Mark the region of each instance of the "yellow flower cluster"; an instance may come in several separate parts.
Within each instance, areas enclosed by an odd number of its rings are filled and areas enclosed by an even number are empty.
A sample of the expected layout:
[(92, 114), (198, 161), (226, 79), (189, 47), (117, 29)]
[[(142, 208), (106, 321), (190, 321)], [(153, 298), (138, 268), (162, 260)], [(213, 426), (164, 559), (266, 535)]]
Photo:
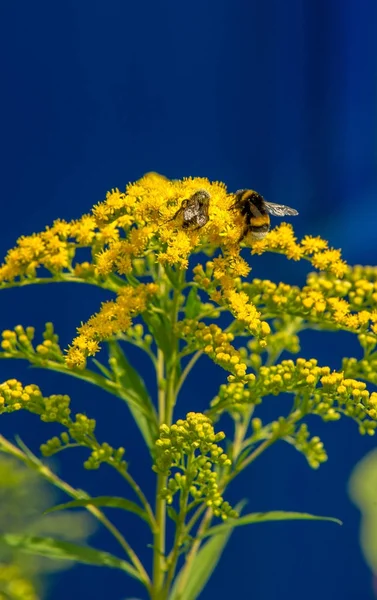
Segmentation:
[[(256, 405), (261, 403), (262, 399), (261, 397), (253, 397), (249, 387), (243, 382), (236, 381), (221, 385), (218, 393), (211, 402), (211, 407), (222, 411), (227, 410), (232, 413), (235, 412), (243, 412), (244, 407), (252, 404)], [(248, 382), (255, 381), (255, 374), (248, 374)]]
[[(157, 261), (163, 264), (187, 268), (189, 255), (201, 250), (210, 251), (221, 246), (224, 256), (214, 259), (215, 269), (219, 269), (230, 278), (247, 276), (251, 268), (240, 256), (238, 240), (243, 228), (242, 216), (229, 209), (234, 200), (234, 195), (227, 193), (225, 185), (202, 178), (189, 178), (181, 180), (169, 180), (155, 173), (149, 173), (135, 183), (128, 185), (124, 193), (115, 188), (108, 193), (105, 200), (94, 206), (92, 214), (70, 222), (57, 220), (43, 232), (19, 238), (16, 247), (8, 252), (4, 263), (0, 268), (0, 285), (20, 279), (35, 279), (39, 267), (45, 267), (55, 278), (63, 275), (86, 279), (100, 280), (113, 273), (121, 275), (130, 274), (134, 269), (135, 261), (153, 252)], [(340, 277), (346, 272), (347, 268), (338, 250), (328, 249), (327, 244), (323, 239), (307, 236), (298, 244), (291, 226), (284, 223), (259, 241), (253, 241), (252, 253), (259, 254), (268, 250), (284, 253), (295, 260), (306, 258), (318, 269), (328, 271)], [(200, 230), (193, 227), (182, 227), (182, 216), (180, 210), (183, 200), (189, 200), (198, 190), (205, 190), (210, 196), (208, 222)], [(90, 247), (92, 252), (92, 262), (74, 262), (76, 251), (84, 247)]]
[(318, 415), (325, 421), (338, 420), (342, 414), (353, 418), (359, 425), (360, 432), (372, 435), (377, 426), (377, 392), (369, 393), (364, 382), (345, 377), (343, 372), (331, 372), (330, 367), (320, 367), (315, 359), (307, 360), (300, 358), (295, 361), (285, 360), (278, 364), (270, 367), (262, 366), (257, 377), (248, 375), (248, 383), (231, 383), (221, 386), (219, 394), (212, 400), (212, 405), (217, 411), (232, 410), (233, 406), (245, 402), (249, 404), (259, 404), (262, 398), (269, 395), (278, 395), (285, 392), (295, 393), (296, 397), (295, 403), (300, 418), (308, 414)]
[(301, 242), (297, 242), (292, 226), (289, 224), (284, 223), (268, 233), (264, 239), (253, 242), (252, 254), (261, 254), (267, 251), (273, 251), (287, 255), (287, 259), (299, 260), (302, 258), (309, 260), (315, 268), (321, 271), (328, 271), (341, 278), (347, 271), (348, 267), (346, 263), (342, 260), (340, 250), (329, 249), (327, 242), (319, 237), (305, 236)]
[(205, 323), (194, 320), (185, 319), (179, 322), (176, 328), (178, 335), (183, 339), (187, 341), (187, 353), (201, 349), (217, 364), (226, 370), (241, 378), (245, 375), (247, 367), (245, 363), (241, 361), (241, 354), (230, 344), (234, 339), (234, 335), (223, 331), (217, 324), (205, 325)]
[(317, 290), (328, 296), (338, 297), (342, 299), (340, 309), (344, 313), (348, 316), (354, 318), (354, 315), (349, 315), (351, 310), (357, 312), (363, 322), (372, 322), (371, 329), (373, 333), (377, 333), (376, 320), (377, 322), (377, 279), (371, 267), (355, 267), (349, 267), (349, 268), (343, 280), (334, 280), (325, 275), (320, 275), (313, 273), (308, 276), (308, 284), (312, 289)]
[[(116, 270), (120, 275), (131, 271), (133, 258), (141, 255), (148, 249), (154, 250), (158, 261), (167, 265), (176, 265), (187, 269), (189, 255), (193, 252), (204, 236), (208, 244), (219, 246), (232, 232), (232, 217), (228, 210), (230, 204), (224, 185), (204, 178), (192, 178), (171, 181), (155, 173), (150, 173), (137, 182), (129, 185), (125, 194), (116, 189), (108, 194), (105, 201), (95, 206), (92, 213), (99, 229), (109, 225), (128, 232), (126, 241), (110, 242), (108, 248), (98, 256), (98, 266), (102, 275)], [(209, 208), (210, 218), (202, 232), (191, 228), (182, 229), (182, 218), (177, 214), (184, 200), (191, 198), (194, 193), (203, 189), (211, 195)], [(236, 239), (233, 231), (233, 244)]]
[(78, 328), (79, 335), (73, 340), (72, 345), (67, 352), (66, 363), (68, 367), (73, 368), (84, 369), (86, 365), (86, 357), (95, 355), (100, 349), (100, 342), (108, 339), (128, 330), (132, 322), (132, 318), (146, 310), (148, 300), (158, 289), (156, 284), (151, 283), (149, 284), (139, 284), (137, 287), (127, 286), (120, 288), (116, 300), (103, 303), (100, 311), (89, 319), (88, 322)]
[(58, 422), (64, 425), (69, 424), (70, 414), (70, 398), (66, 395), (52, 395), (48, 397), (43, 397), (39, 387), (33, 384), (24, 386), (20, 382), (15, 379), (10, 379), (0, 385), (0, 414), (13, 412), (22, 409), (26, 409), (33, 413), (40, 415), (41, 419), (46, 422)]
[(36, 592), (31, 581), (25, 578), (25, 575), (19, 565), (15, 563), (0, 563), (0, 600), (39, 600), (39, 597)]
[(294, 317), (288, 314), (282, 314), (279, 318), (275, 318), (272, 325), (273, 331), (268, 338), (268, 346), (261, 349), (255, 339), (252, 339), (247, 342), (247, 349), (240, 348), (241, 354), (245, 356), (246, 363), (258, 372), (262, 362), (261, 354), (265, 352), (272, 357), (278, 357), (284, 350), (292, 354), (297, 354), (300, 350), (300, 339), (298, 333), (302, 326), (302, 321), (300, 317)]
[[(377, 386), (377, 353), (375, 352), (370, 354), (366, 353), (366, 355), (363, 359), (359, 360), (353, 357), (351, 358), (344, 358), (342, 362), (342, 368), (344, 371), (346, 377), (356, 377), (371, 383)], [(362, 344), (368, 344), (367, 340), (369, 336), (360, 336), (360, 338), (366, 337), (367, 339), (362, 340)], [(377, 344), (375, 339), (370, 347), (374, 348)]]
[(245, 292), (238, 289), (240, 286), (240, 279), (232, 274), (226, 261), (220, 260), (207, 261), (205, 268), (200, 264), (193, 269), (194, 273), (194, 280), (198, 287), (206, 291), (209, 295), (210, 299), (222, 306), (226, 307), (237, 320), (237, 321), (243, 325), (254, 335), (258, 338), (260, 347), (264, 347), (268, 344), (265, 339), (271, 332), (269, 324), (265, 321), (260, 320), (261, 314)]
[(0, 268), (0, 282), (4, 283), (13, 281), (17, 278), (35, 278), (39, 267), (43, 267), (55, 275), (70, 268), (72, 259), (75, 251), (75, 246), (79, 245), (78, 241), (68, 240), (71, 235), (72, 229), (75, 229), (77, 234), (81, 235), (81, 230), (86, 230), (85, 217), (82, 217), (82, 228), (77, 224), (69, 224), (63, 221), (55, 221), (52, 227), (47, 227), (45, 231), (40, 233), (29, 236), (22, 236), (17, 242), (17, 246), (9, 251), (5, 259), (5, 263)]
[[(228, 194), (224, 184), (201, 178), (170, 180), (155, 173), (149, 173), (135, 183), (129, 184), (124, 193), (115, 188), (108, 193), (105, 200), (94, 206), (92, 213), (72, 222), (57, 220), (43, 232), (19, 238), (16, 248), (9, 251), (0, 270), (0, 286), (36, 279), (40, 267), (48, 270), (54, 279), (80, 280), (99, 284), (117, 293), (117, 299), (102, 305), (101, 310), (80, 327), (68, 351), (66, 363), (69, 368), (85, 369), (87, 356), (93, 356), (99, 351), (101, 342), (129, 329), (132, 317), (146, 310), (148, 301), (157, 289), (158, 279), (156, 264), (160, 263), (168, 269), (187, 269), (190, 254), (201, 251), (213, 254), (216, 248), (221, 248), (221, 255), (194, 269), (194, 279), (199, 288), (207, 292), (211, 301), (230, 311), (239, 324), (255, 337), (260, 348), (266, 347), (271, 328), (259, 310), (265, 306), (273, 317), (282, 313), (306, 317), (315, 322), (323, 322), (330, 327), (334, 325), (362, 334), (370, 327), (371, 334), (377, 334), (377, 312), (364, 308), (368, 300), (376, 296), (376, 282), (369, 281), (373, 274), (365, 275), (364, 284), (353, 279), (338, 250), (329, 249), (324, 239), (307, 236), (298, 243), (290, 225), (284, 224), (270, 232), (264, 240), (253, 241), (252, 254), (260, 254), (268, 250), (286, 254), (288, 258), (309, 260), (316, 268), (326, 272), (322, 279), (336, 286), (334, 278), (345, 276), (343, 283), (350, 286), (348, 301), (337, 293), (333, 294), (313, 277), (299, 294), (297, 287), (254, 280), (253, 284), (242, 284), (241, 280), (250, 274), (250, 266), (240, 255), (239, 238), (243, 228), (242, 216), (229, 209), (234, 200), (234, 194)], [(200, 189), (209, 193), (208, 222), (199, 229), (184, 225), (181, 207)], [(15, 352), (18, 344), (30, 343), (25, 339), (3, 336), (3, 350)], [(59, 350), (49, 339), (35, 350), (48, 358)], [(231, 364), (239, 358), (237, 353), (219, 349), (220, 362)], [(92, 261), (79, 262), (76, 251), (87, 246), (91, 249)], [(240, 376), (244, 362), (240, 362), (233, 372)], [(151, 276), (157, 284), (149, 283)], [(333, 281), (325, 276), (330, 273)], [(142, 284), (139, 278), (147, 278)]]
[(230, 517), (234, 518), (239, 516), (223, 498), (219, 490), (218, 479), (218, 472), (214, 470), (214, 466), (223, 467), (231, 466), (231, 462), (217, 442), (223, 440), (225, 436), (224, 432), (215, 433), (211, 420), (202, 413), (188, 413), (185, 420), (179, 420), (170, 427), (164, 424), (160, 428), (160, 435), (156, 442), (156, 457), (154, 471), (170, 475), (171, 469), (175, 469), (174, 475), (169, 478), (167, 487), (162, 490), (162, 495), (170, 505), (176, 492), (189, 493), (195, 503), (203, 502), (213, 509), (214, 516), (219, 516), (224, 520)]
[[(250, 283), (243, 283), (242, 288), (249, 298), (260, 310), (262, 315), (266, 315), (270, 318), (281, 315), (289, 315), (299, 317), (310, 323), (320, 323), (324, 328), (333, 329), (342, 329), (357, 333), (364, 333), (369, 330), (371, 334), (377, 334), (377, 310), (373, 308), (373, 294), (369, 287), (375, 285), (363, 280), (352, 285), (349, 281), (336, 279), (312, 273), (308, 276), (307, 285), (301, 288), (283, 283), (277, 284), (268, 280), (255, 279)], [(367, 307), (373, 309), (367, 311)]]

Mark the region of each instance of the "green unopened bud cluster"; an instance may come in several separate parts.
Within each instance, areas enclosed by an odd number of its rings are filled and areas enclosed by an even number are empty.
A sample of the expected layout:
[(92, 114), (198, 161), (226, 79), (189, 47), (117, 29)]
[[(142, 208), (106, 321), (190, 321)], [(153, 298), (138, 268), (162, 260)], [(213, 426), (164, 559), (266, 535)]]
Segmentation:
[(307, 360), (300, 358), (295, 361), (287, 360), (270, 367), (261, 367), (257, 378), (248, 376), (247, 383), (231, 383), (221, 386), (219, 395), (212, 401), (212, 406), (219, 410), (229, 409), (243, 402), (250, 404), (258, 404), (264, 396), (277, 395), (283, 392), (288, 392), (296, 394), (296, 400), (303, 414), (317, 414), (325, 421), (334, 421), (340, 419), (342, 415), (350, 416), (358, 423), (360, 432), (372, 435), (377, 426), (377, 392), (369, 393), (365, 383), (354, 379), (346, 378), (342, 372), (331, 372), (329, 367), (320, 367), (315, 359)]
[(96, 421), (82, 414), (77, 414), (74, 419), (71, 418), (70, 399), (68, 395), (52, 395), (48, 397), (43, 397), (39, 387), (35, 385), (23, 386), (18, 380), (12, 379), (0, 384), (0, 413), (9, 413), (24, 409), (39, 415), (42, 421), (58, 423), (66, 427), (67, 431), (63, 432), (59, 437), (55, 436), (42, 444), (41, 451), (44, 456), (51, 456), (65, 447), (73, 445), (80, 445), (90, 449), (93, 452), (85, 464), (86, 468), (94, 469), (104, 462), (111, 464), (119, 469), (126, 469), (126, 463), (122, 459), (124, 452), (123, 448), (115, 449), (105, 443), (100, 445), (94, 436)]
[(342, 367), (346, 377), (359, 378), (369, 382), (377, 386), (377, 352), (372, 352), (376, 345), (370, 340), (370, 336), (365, 335), (363, 336), (359, 336), (359, 340), (365, 352), (365, 357), (359, 361), (355, 357), (349, 358), (343, 358)]
[[(241, 382), (233, 382), (220, 385), (219, 392), (213, 399), (210, 404), (212, 408), (216, 408), (221, 411), (228, 410), (232, 412), (243, 412), (248, 405), (256, 405), (261, 403), (262, 398), (252, 393), (248, 386)], [(248, 376), (249, 381), (255, 380), (255, 376), (252, 374)]]
[[(376, 308), (377, 304), (377, 267), (356, 265), (352, 267), (349, 267), (342, 280), (337, 280), (331, 281), (322, 274), (312, 273), (308, 278), (308, 284), (317, 289), (329, 289), (332, 296), (346, 297), (352, 308), (358, 310)], [(326, 279), (331, 282), (326, 284)]]
[(217, 364), (238, 377), (243, 377), (246, 373), (247, 366), (242, 360), (241, 353), (233, 347), (231, 343), (234, 339), (234, 335), (228, 332), (224, 332), (218, 325), (214, 324), (209, 325), (195, 320), (185, 319), (179, 323), (176, 329), (179, 336), (188, 342), (187, 350), (191, 352), (201, 349)]
[(86, 261), (82, 262), (79, 262), (74, 265), (74, 272), (75, 276), (85, 280), (93, 280), (98, 279), (95, 268), (95, 265)]
[(258, 340), (252, 339), (247, 343), (247, 347), (251, 353), (248, 357), (247, 364), (258, 370), (262, 363), (259, 355), (268, 351), (271, 356), (278, 355), (284, 350), (292, 354), (297, 354), (300, 350), (300, 342), (299, 337), (295, 332), (296, 327), (300, 328), (301, 319), (292, 317), (283, 316), (282, 318), (274, 319), (273, 324), (273, 333), (271, 333), (268, 339), (268, 344), (267, 348), (261, 348)]
[[(231, 461), (218, 444), (226, 435), (222, 432), (215, 433), (213, 425), (210, 419), (201, 413), (188, 413), (185, 420), (179, 420), (170, 427), (166, 425), (160, 426), (160, 435), (156, 442), (156, 457), (154, 471), (169, 475), (167, 486), (162, 491), (162, 495), (170, 505), (176, 492), (189, 493), (192, 499), (197, 502), (203, 502), (213, 509), (214, 515), (224, 518), (238, 516), (231, 507), (223, 498), (219, 490), (218, 479), (218, 471), (214, 470), (215, 466), (219, 468), (230, 467)], [(173, 474), (172, 469), (176, 470)]]
[(13, 412), (21, 409), (25, 409), (32, 413), (40, 415), (42, 420), (48, 422), (61, 422), (63, 425), (68, 423), (70, 411), (69, 407), (70, 401), (69, 397), (65, 395), (53, 395), (49, 397), (43, 397), (39, 387), (33, 384), (24, 386), (18, 381), (14, 379), (10, 379), (0, 385), (0, 414)]
[(57, 334), (54, 333), (53, 323), (46, 323), (44, 331), (42, 335), (43, 339), (42, 343), (35, 345), (33, 344), (35, 332), (34, 327), (25, 327), (18, 325), (12, 330), (4, 330), (1, 334), (2, 338), (1, 347), (6, 356), (18, 358), (25, 358), (35, 363), (43, 364), (43, 359), (48, 359), (63, 363), (64, 359), (63, 353), (59, 345), (59, 339)]
[(295, 410), (287, 418), (281, 417), (274, 421), (264, 426), (261, 419), (257, 418), (252, 419), (251, 426), (253, 433), (251, 440), (253, 444), (261, 440), (285, 440), (293, 446), (304, 455), (311, 467), (315, 469), (327, 460), (327, 455), (322, 442), (318, 436), (313, 436), (311, 439), (306, 423), (297, 423), (303, 416), (300, 410)]
[(306, 424), (303, 422), (293, 436), (293, 444), (296, 449), (304, 454), (310, 466), (315, 469), (319, 467), (323, 462), (327, 461), (327, 455), (323, 443), (318, 436), (314, 436), (311, 438)]
[(214, 269), (214, 265), (212, 261), (208, 261), (205, 265), (200, 264), (196, 265), (193, 269), (194, 276), (193, 281), (202, 289), (208, 292), (215, 291), (216, 287), (216, 282), (213, 278)]
[(149, 333), (145, 332), (144, 327), (141, 323), (137, 323), (127, 329), (126, 333), (126, 337), (130, 340), (132, 340), (138, 344), (136, 345), (144, 346), (149, 348), (153, 341), (153, 337)]
[(127, 463), (123, 458), (125, 451), (125, 449), (121, 447), (116, 449), (110, 446), (108, 443), (104, 442), (96, 448), (92, 450), (91, 454), (88, 459), (84, 463), (84, 468), (91, 470), (98, 469), (102, 463), (106, 463), (116, 467), (119, 470), (125, 471), (127, 468)]

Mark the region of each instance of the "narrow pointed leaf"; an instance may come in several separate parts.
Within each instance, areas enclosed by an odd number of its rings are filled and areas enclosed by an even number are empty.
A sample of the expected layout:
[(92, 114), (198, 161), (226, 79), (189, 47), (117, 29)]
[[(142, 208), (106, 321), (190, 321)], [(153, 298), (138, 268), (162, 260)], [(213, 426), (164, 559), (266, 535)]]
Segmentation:
[[(186, 565), (184, 564), (177, 576), (168, 600), (196, 600), (210, 578), (220, 559), (227, 543), (232, 532), (232, 528), (230, 526), (227, 530), (215, 535), (201, 548), (190, 566), (190, 570), (184, 588), (180, 591), (180, 582)], [(245, 502), (237, 504), (236, 510), (240, 512)]]
[(176, 523), (177, 523), (178, 517), (178, 515), (175, 509), (171, 506), (167, 506), (167, 513), (170, 519), (171, 519)]
[(110, 370), (108, 369), (101, 363), (96, 359), (92, 358), (92, 362), (96, 365), (99, 370), (106, 378), (111, 380), (112, 376), (112, 374)]
[(160, 314), (150, 312), (146, 313), (143, 313), (143, 317), (148, 327), (156, 342), (158, 347), (162, 350), (166, 359), (168, 358), (171, 352), (171, 336), (169, 331), (169, 327), (163, 318), (162, 319)]
[(57, 505), (46, 510), (44, 514), (46, 514), (62, 510), (79, 507), (85, 507), (90, 506), (101, 507), (118, 508), (136, 514), (144, 520), (149, 523), (148, 517), (145, 511), (135, 503), (121, 497), (101, 496), (100, 497), (86, 498), (80, 499)]
[(118, 376), (118, 381), (124, 389), (124, 398), (127, 403), (129, 397), (138, 403), (128, 401), (128, 407), (150, 451), (153, 452), (155, 440), (157, 436), (157, 423), (155, 410), (143, 381), (135, 369), (128, 362), (125, 355), (120, 346), (116, 341), (108, 341), (110, 357), (116, 358), (119, 371)]
[(332, 517), (328, 517), (318, 516), (306, 513), (279, 511), (270, 511), (272, 512), (256, 513), (252, 513), (236, 519), (230, 519), (223, 524), (211, 528), (201, 537), (209, 537), (207, 536), (217, 535), (235, 527), (252, 524), (270, 521), (302, 520), (329, 521), (340, 525), (344, 524), (339, 519)]
[(0, 536), (0, 542), (26, 553), (42, 556), (53, 559), (62, 560), (69, 560), (79, 563), (100, 566), (104, 566), (121, 569), (139, 581), (143, 581), (135, 568), (128, 562), (106, 552), (89, 547), (82, 546), (67, 542), (46, 537), (29, 536), (12, 534), (4, 534)]
[(200, 313), (201, 308), (202, 304), (198, 295), (197, 289), (194, 287), (192, 287), (187, 297), (185, 308), (185, 314), (188, 319), (195, 319)]

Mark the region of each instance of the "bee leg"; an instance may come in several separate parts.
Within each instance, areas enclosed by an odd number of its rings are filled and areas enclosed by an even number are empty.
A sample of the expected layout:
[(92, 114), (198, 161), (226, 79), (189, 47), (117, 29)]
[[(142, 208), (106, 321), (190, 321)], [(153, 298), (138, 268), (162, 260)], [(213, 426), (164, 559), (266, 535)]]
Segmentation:
[(249, 226), (247, 223), (244, 227), (240, 237), (238, 241), (238, 243), (242, 243), (241, 242), (246, 236), (249, 232)]
[(233, 204), (227, 209), (230, 210), (239, 210), (241, 209), (243, 204), (240, 198), (237, 198)]
[(171, 219), (167, 220), (166, 223), (170, 222), (176, 219), (181, 212), (186, 208), (189, 202), (189, 200), (188, 199), (184, 199), (181, 204), (181, 206), (176, 212)]
[(171, 218), (164, 222), (167, 223), (174, 221), (178, 216), (181, 213), (182, 209), (181, 207), (173, 216), (172, 218)]

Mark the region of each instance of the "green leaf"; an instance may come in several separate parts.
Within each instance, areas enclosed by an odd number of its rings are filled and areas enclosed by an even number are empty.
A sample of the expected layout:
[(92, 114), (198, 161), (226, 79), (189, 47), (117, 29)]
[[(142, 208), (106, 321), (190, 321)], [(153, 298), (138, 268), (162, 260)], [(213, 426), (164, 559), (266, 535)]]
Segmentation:
[[(156, 412), (145, 386), (144, 382), (135, 369), (129, 363), (119, 344), (115, 341), (108, 341), (110, 357), (115, 358), (117, 363), (117, 380), (124, 390), (124, 395), (121, 391), (120, 395), (128, 404), (129, 409), (150, 451), (153, 453), (155, 441), (158, 436), (158, 430)], [(142, 409), (135, 405), (135, 400), (139, 406), (143, 408)], [(128, 402), (130, 398), (133, 402)]]
[(200, 298), (195, 287), (192, 287), (187, 297), (185, 308), (185, 314), (188, 319), (195, 319), (200, 313), (202, 305)]
[(70, 560), (78, 563), (116, 568), (123, 570), (136, 579), (143, 582), (138, 572), (130, 563), (110, 554), (106, 552), (51, 538), (45, 537), (28, 536), (12, 534), (2, 534), (0, 537), (0, 542), (23, 552), (31, 554), (59, 560)]
[(97, 360), (93, 358), (91, 360), (97, 367), (104, 377), (111, 380), (112, 376), (112, 374), (110, 370), (108, 369)]
[(140, 281), (135, 277), (131, 274), (126, 274), (126, 278), (129, 285), (134, 288), (139, 286), (140, 285)]
[(86, 498), (76, 500), (57, 505), (44, 511), (44, 514), (46, 514), (62, 510), (79, 507), (85, 507), (89, 506), (118, 508), (136, 514), (144, 520), (149, 523), (148, 515), (146, 513), (142, 508), (135, 503), (121, 497), (101, 496), (100, 497)]
[(171, 506), (167, 506), (167, 513), (170, 519), (171, 519), (176, 523), (177, 523), (178, 517), (178, 515), (175, 509)]
[[(169, 600), (196, 600), (206, 585), (217, 565), (232, 532), (231, 526), (227, 530), (213, 536), (199, 551), (190, 566), (188, 575), (183, 590), (179, 592), (181, 578), (185, 570), (185, 563), (177, 576), (171, 592), (169, 596)], [(245, 504), (245, 502), (240, 502), (235, 509), (240, 512)]]
[(171, 351), (171, 327), (166, 319), (162, 319), (160, 314), (153, 313), (152, 311), (149, 311), (142, 314), (143, 318), (147, 325), (156, 342), (157, 346), (162, 350), (166, 358), (170, 355)]
[(203, 534), (203, 538), (208, 536), (217, 535), (235, 527), (269, 521), (301, 520), (330, 521), (342, 525), (343, 523), (339, 519), (332, 517), (326, 517), (318, 516), (306, 513), (279, 511), (270, 511), (272, 512), (258, 513), (251, 513), (237, 519), (230, 519), (223, 524), (212, 527)]

